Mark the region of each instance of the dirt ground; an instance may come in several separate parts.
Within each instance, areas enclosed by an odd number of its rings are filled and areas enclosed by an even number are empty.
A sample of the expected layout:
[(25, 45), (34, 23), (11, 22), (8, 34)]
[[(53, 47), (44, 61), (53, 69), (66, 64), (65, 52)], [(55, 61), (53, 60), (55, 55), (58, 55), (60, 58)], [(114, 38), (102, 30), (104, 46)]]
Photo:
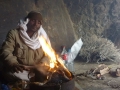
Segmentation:
[[(77, 76), (75, 79), (75, 85), (78, 89), (79, 90), (120, 90), (120, 77), (116, 77), (108, 73), (104, 75), (105, 79), (104, 80), (100, 80), (89, 77), (81, 76)], [(74, 63), (74, 67), (75, 75), (78, 74), (83, 73), (91, 69), (92, 68), (97, 68), (99, 64), (95, 63), (90, 63), (75, 61)], [(106, 65), (110, 68), (111, 68), (111, 71), (115, 71), (116, 68), (120, 67), (120, 65), (113, 62), (101, 62)]]

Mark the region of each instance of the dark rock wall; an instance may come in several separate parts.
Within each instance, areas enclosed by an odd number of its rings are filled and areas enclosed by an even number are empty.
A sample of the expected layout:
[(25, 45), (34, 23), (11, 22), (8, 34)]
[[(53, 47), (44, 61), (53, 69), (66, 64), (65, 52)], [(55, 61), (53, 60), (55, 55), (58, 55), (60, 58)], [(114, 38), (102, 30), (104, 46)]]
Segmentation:
[(16, 28), (18, 22), (20, 18), (23, 18), (28, 12), (33, 10), (40, 11), (42, 14), (44, 19), (43, 26), (47, 33), (50, 38), (53, 48), (55, 48), (57, 50), (59, 50), (60, 46), (63, 45), (68, 46), (66, 47), (71, 47), (71, 46), (79, 37), (84, 38), (86, 34), (87, 35), (89, 36), (89, 34), (95, 34), (98, 36), (107, 38), (111, 40), (119, 47), (120, 45), (119, 32), (120, 34), (120, 0), (0, 0), (0, 7), (1, 11), (0, 16), (0, 46), (1, 44), (5, 38), (7, 32), (11, 29)]
[(119, 40), (120, 34), (120, 0), (64, 0), (64, 4), (65, 3), (69, 13), (71, 17), (71, 19), (74, 24), (75, 31), (78, 36), (84, 38), (85, 38), (85, 35), (94, 34), (101, 37), (107, 38), (109, 39), (119, 47), (120, 47), (120, 38)]
[(53, 48), (58, 51), (60, 48), (60, 46), (64, 45), (68, 47), (71, 47), (72, 45), (76, 40), (76, 36), (74, 30), (73, 25), (71, 21), (70, 17), (66, 8), (62, 0), (0, 0), (0, 7), (1, 11), (0, 16), (0, 45), (4, 40), (6, 35), (9, 30), (12, 29), (16, 28), (17, 24), (19, 20), (20, 19), (25, 17), (29, 11), (35, 10), (41, 12), (41, 14), (43, 15), (44, 23), (43, 21), (43, 26), (47, 33), (50, 38), (52, 45)]

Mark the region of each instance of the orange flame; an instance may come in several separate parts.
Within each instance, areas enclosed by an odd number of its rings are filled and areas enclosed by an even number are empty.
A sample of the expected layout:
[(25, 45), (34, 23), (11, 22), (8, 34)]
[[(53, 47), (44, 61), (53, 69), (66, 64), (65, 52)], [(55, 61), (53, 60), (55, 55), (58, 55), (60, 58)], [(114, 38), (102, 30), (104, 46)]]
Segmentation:
[[(71, 74), (65, 66), (63, 62), (57, 54), (54, 53), (56, 52), (52, 49), (51, 45), (48, 44), (46, 40), (45, 40), (43, 36), (41, 36), (39, 37), (42, 47), (43, 51), (49, 56), (50, 60), (50, 65), (49, 65), (52, 70), (53, 70), (54, 67), (60, 67), (58, 65), (58, 61), (60, 64), (65, 70), (69, 75), (70, 77), (71, 75)], [(52, 71), (55, 72), (55, 71), (56, 70)]]
[(43, 51), (50, 57), (50, 67), (53, 68), (54, 68), (55, 65), (53, 64), (57, 63), (56, 60), (56, 58), (54, 50), (52, 48), (46, 41), (43, 37), (42, 35), (40, 38), (40, 43), (41, 41)]

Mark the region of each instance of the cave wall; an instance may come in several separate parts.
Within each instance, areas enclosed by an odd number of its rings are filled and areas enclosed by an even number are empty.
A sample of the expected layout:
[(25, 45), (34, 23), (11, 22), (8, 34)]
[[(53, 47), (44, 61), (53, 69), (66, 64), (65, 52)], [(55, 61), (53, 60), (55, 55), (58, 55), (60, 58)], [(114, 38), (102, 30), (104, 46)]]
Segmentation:
[(20, 19), (26, 16), (29, 11), (35, 10), (41, 12), (42, 16), (43, 14), (44, 23), (43, 21), (43, 26), (47, 33), (50, 38), (53, 48), (55, 48), (57, 50), (61, 49), (60, 48), (60, 46), (64, 45), (68, 47), (71, 47), (76, 40), (81, 37), (83, 40), (87, 34), (87, 36), (89, 36), (94, 34), (98, 36), (110, 39), (116, 46), (120, 47), (120, 41), (119, 37), (120, 31), (120, 10), (119, 12), (120, 6), (120, 0), (43, 0), (0, 0), (0, 7), (1, 11), (0, 16), (0, 46), (4, 40), (7, 33), (10, 29), (15, 29), (19, 20)]
[(41, 13), (43, 17), (43, 27), (46, 31), (51, 41), (52, 46), (55, 50), (59, 51), (60, 47), (60, 46), (64, 45), (68, 47), (71, 47), (76, 40), (77, 38), (74, 31), (73, 24), (71, 21), (70, 17), (66, 8), (62, 0), (0, 0), (0, 7), (1, 11), (0, 18), (0, 46), (4, 40), (7, 33), (10, 29), (13, 29), (17, 27), (18, 21), (26, 16), (28, 12), (32, 11), (33, 10), (41, 12)]
[[(64, 0), (64, 4), (65, 3), (69, 13), (71, 17), (72, 22), (74, 23), (74, 27), (75, 31), (78, 36), (83, 38), (84, 39), (86, 35), (90, 36), (93, 35), (94, 34), (98, 36), (98, 37), (102, 37), (106, 38), (110, 40), (119, 48), (120, 48), (120, 38), (119, 40), (120, 32), (120, 0)], [(91, 35), (89, 35), (90, 33)]]

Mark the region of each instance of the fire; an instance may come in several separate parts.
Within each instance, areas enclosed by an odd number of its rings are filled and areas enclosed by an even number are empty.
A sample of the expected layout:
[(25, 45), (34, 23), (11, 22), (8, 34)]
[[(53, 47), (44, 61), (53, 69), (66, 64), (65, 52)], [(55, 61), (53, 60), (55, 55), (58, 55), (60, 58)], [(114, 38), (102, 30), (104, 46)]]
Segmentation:
[(50, 67), (53, 68), (54, 68), (55, 64), (54, 66), (54, 63), (50, 63)]
[(49, 56), (50, 60), (50, 64), (49, 67), (50, 65), (50, 70), (54, 72), (57, 70), (55, 69), (62, 68), (63, 68), (63, 70), (67, 77), (70, 78), (72, 77), (71, 74), (66, 67), (65, 67), (63, 62), (60, 58), (55, 52), (52, 48), (51, 45), (48, 44), (46, 40), (45, 40), (43, 36), (40, 36), (39, 39), (41, 43), (43, 51), (45, 52), (45, 54)]

